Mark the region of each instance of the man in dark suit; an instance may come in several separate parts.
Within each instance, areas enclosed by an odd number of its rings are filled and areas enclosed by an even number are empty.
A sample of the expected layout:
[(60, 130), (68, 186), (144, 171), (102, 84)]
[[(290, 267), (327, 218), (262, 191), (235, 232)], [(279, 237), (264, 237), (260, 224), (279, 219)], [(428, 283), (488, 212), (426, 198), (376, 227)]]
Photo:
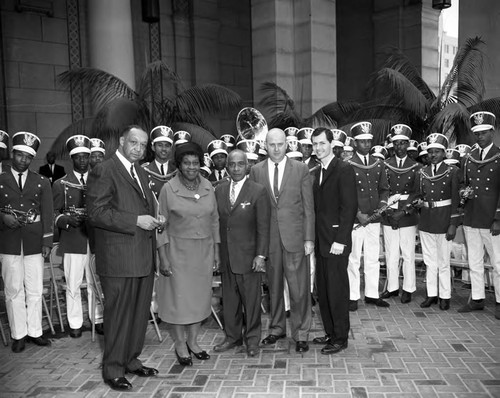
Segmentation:
[(46, 156), (47, 164), (40, 167), (38, 173), (48, 178), (51, 184), (60, 178), (66, 175), (64, 167), (59, 165), (55, 164), (56, 157), (55, 152), (49, 151)]
[(267, 188), (269, 201), (271, 205), (271, 218), (269, 252), (269, 265), (267, 271), (270, 295), (271, 319), (268, 336), (261, 342), (266, 345), (274, 344), (277, 340), (286, 336), (286, 322), (283, 293), (285, 276), (289, 287), (290, 305), (291, 338), (296, 342), (296, 352), (306, 352), (309, 348), (307, 341), (311, 323), (310, 269), (305, 257), (314, 251), (314, 208), (311, 179), (308, 166), (303, 163), (286, 158), (286, 140), (284, 131), (277, 128), (269, 130), (266, 140), (269, 159), (252, 167), (249, 178), (259, 183)]
[(97, 272), (100, 277), (105, 299), (104, 318), (104, 335), (103, 376), (106, 383), (114, 390), (128, 390), (132, 388), (131, 383), (124, 377), (126, 372), (135, 374), (141, 377), (155, 376), (158, 372), (156, 369), (145, 367), (138, 358), (143, 347), (152, 293), (156, 246), (155, 231), (162, 224), (154, 218), (155, 210), (153, 194), (148, 185), (148, 178), (145, 172), (137, 163), (144, 155), (148, 139), (147, 133), (140, 126), (129, 126), (123, 131), (117, 152), (109, 159), (95, 166), (88, 178), (87, 205), (89, 221), (95, 229), (95, 249)]
[(351, 165), (334, 156), (332, 149), (333, 133), (327, 128), (316, 128), (312, 135), (313, 147), (322, 165), (321, 169), (315, 172), (314, 191), (314, 197), (316, 217), (316, 259), (317, 263), (316, 278), (320, 310), (324, 328), (327, 336), (323, 341), (327, 344), (321, 349), (321, 354), (333, 354), (347, 348), (350, 324), (349, 319), (349, 282), (347, 269), (349, 256), (352, 244), (351, 234), (358, 207), (355, 174)]
[(218, 185), (215, 192), (218, 206), (221, 240), (221, 264), (223, 303), (226, 339), (222, 343), (214, 347), (214, 351), (221, 352), (242, 344), (243, 336), (243, 316), (245, 319), (245, 338), (248, 356), (256, 356), (259, 351), (259, 342), (261, 334), (261, 274), (265, 269), (265, 259), (268, 255), (270, 207), (265, 188), (261, 185), (253, 181), (247, 180), (246, 175), (248, 164), (247, 156), (243, 151), (236, 149), (228, 154), (227, 170), (232, 180)]

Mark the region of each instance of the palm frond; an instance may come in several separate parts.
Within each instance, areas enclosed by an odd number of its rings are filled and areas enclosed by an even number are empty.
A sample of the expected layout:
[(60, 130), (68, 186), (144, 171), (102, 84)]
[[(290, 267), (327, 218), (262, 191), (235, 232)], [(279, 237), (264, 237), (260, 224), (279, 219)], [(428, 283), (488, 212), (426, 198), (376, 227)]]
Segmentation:
[(440, 133), (446, 135), (450, 142), (468, 143), (469, 141), (473, 140), (473, 136), (470, 132), (470, 124), (469, 117), (470, 113), (466, 107), (459, 103), (453, 103), (448, 105), (435, 115), (430, 124), (426, 134), (427, 135), (431, 133)]
[(186, 113), (193, 113), (201, 117), (203, 113), (214, 114), (232, 111), (241, 107), (241, 97), (234, 91), (225, 87), (215, 84), (205, 84), (188, 88), (179, 94), (174, 101), (176, 109)]
[(151, 100), (159, 102), (167, 95), (164, 94), (169, 93), (173, 97), (180, 91), (185, 89), (180, 76), (165, 63), (162, 61), (155, 61), (155, 62), (148, 64), (141, 77), (139, 85), (138, 94), (140, 98), (147, 100)]
[[(381, 69), (391, 69), (398, 72), (406, 78), (424, 97), (428, 102), (433, 101), (436, 97), (435, 95), (425, 81), (423, 80), (419, 71), (410, 61), (405, 54), (404, 54), (397, 48), (390, 48), (385, 52), (386, 56), (386, 59)], [(376, 73), (370, 80), (368, 84), (369, 89), (368, 92), (369, 97), (374, 98), (374, 91), (378, 85), (374, 83), (380, 83), (379, 73)]]
[(262, 93), (262, 97), (258, 104), (262, 107), (266, 109), (268, 113), (272, 114), (285, 113), (294, 113), (296, 118), (299, 115), (295, 109), (295, 104), (293, 100), (285, 90), (274, 82), (265, 82), (262, 83), (259, 91)]
[(305, 120), (305, 123), (309, 125), (328, 126), (332, 128), (336, 128), (339, 125), (347, 123), (354, 113), (361, 109), (361, 105), (357, 102), (353, 101), (338, 101), (327, 104), (317, 111), (310, 117)]
[(66, 144), (67, 139), (74, 135), (81, 134), (85, 135), (90, 136), (91, 128), (95, 118), (85, 118), (71, 124), (61, 131), (57, 137), (53, 142), (50, 150), (53, 151), (58, 159), (68, 159), (69, 157), (67, 149)]
[(450, 96), (455, 97), (458, 102), (466, 107), (472, 106), (474, 104), (481, 101), (485, 91), (483, 75), (484, 52), (482, 50), (484, 42), (480, 37), (468, 38), (466, 43), (459, 48), (454, 60), (453, 65), (446, 79), (440, 92), (438, 105), (441, 110), (449, 101)]
[(192, 141), (200, 145), (206, 153), (208, 143), (213, 140), (217, 138), (207, 130), (197, 125), (192, 124), (183, 122), (178, 122), (171, 125), (175, 132), (176, 131), (183, 130), (189, 132), (191, 135)]
[(62, 84), (70, 87), (81, 86), (86, 94), (89, 95), (96, 109), (101, 108), (115, 99), (120, 98), (125, 98), (132, 100), (137, 97), (137, 93), (122, 80), (115, 76), (107, 72), (94, 68), (86, 68), (78, 68), (69, 70), (58, 75), (58, 77)]
[(281, 112), (277, 114), (274, 114), (266, 119), (269, 129), (275, 128), (279, 128), (283, 130), (288, 127), (295, 127), (300, 128), (305, 126), (304, 122), (302, 118), (297, 116), (294, 112)]

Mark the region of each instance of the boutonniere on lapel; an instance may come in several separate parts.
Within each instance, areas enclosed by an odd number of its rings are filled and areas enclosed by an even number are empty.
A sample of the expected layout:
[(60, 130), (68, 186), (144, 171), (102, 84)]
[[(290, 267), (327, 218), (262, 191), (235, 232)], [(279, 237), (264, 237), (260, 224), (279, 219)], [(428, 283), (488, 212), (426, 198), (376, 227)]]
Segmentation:
[(244, 208), (251, 205), (251, 203), (247, 201), (245, 202), (243, 202), (239, 205), (241, 205), (242, 209), (246, 209)]
[(199, 194), (195, 194), (194, 197), (194, 198), (196, 201), (200, 199), (200, 195)]

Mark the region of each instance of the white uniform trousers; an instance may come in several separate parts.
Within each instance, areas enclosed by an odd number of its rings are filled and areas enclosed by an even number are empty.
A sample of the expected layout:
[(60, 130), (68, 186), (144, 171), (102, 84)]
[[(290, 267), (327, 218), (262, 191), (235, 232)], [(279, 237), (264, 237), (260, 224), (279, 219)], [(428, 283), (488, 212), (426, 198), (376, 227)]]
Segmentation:
[(485, 247), (490, 259), (493, 269), (493, 282), (495, 290), (496, 303), (500, 303), (500, 235), (493, 236), (489, 229), (481, 229), (464, 226), (464, 230), (468, 251), (468, 258), (472, 291), (472, 299), (477, 300), (485, 298), (484, 260), (484, 249)]
[(399, 289), (399, 261), (401, 256), (403, 260), (403, 290), (409, 293), (413, 293), (416, 289), (415, 258), (416, 232), (418, 227), (414, 226), (403, 227), (394, 230), (391, 226), (383, 226), (385, 252), (387, 268), (387, 278), (388, 280), (387, 291), (392, 292)]
[(426, 285), (428, 297), (438, 297), (442, 299), (451, 299), (451, 273), (450, 262), (452, 241), (446, 240), (446, 234), (437, 234), (419, 231), (422, 249), (423, 259), (426, 266)]
[(350, 300), (357, 301), (360, 297), (360, 276), (361, 256), (363, 252), (365, 292), (365, 297), (374, 298), (379, 298), (379, 277), (380, 265), (379, 261), (380, 247), (380, 223), (371, 223), (366, 226), (352, 231), (352, 249), (349, 256), (348, 269), (348, 273), (350, 289)]
[[(89, 248), (87, 248), (87, 254), (64, 253), (64, 271), (66, 283), (66, 295), (67, 317), (70, 328), (75, 329), (81, 328), (83, 323), (83, 310), (81, 298), (81, 287), (83, 280), (84, 272), (86, 276), (89, 311), (89, 318), (91, 318), (93, 304), (91, 292), (92, 292), (92, 279), (90, 275), (90, 258), (91, 254)], [(97, 305), (95, 323), (102, 323), (102, 309), (100, 305)]]
[(2, 277), (4, 281), (5, 289), (5, 299), (8, 318), (12, 338), (18, 340), (28, 335), (35, 338), (42, 336), (42, 305), (43, 283), (44, 261), (41, 253), (37, 254), (24, 256), (21, 251), (21, 255), (15, 255), (1, 254), (2, 268)]

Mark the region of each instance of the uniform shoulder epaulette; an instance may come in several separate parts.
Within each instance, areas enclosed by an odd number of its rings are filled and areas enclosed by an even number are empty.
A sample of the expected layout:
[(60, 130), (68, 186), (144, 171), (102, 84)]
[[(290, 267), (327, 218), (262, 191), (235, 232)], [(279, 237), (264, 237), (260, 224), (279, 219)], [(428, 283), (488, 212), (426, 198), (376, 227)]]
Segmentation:
[(141, 167), (145, 168), (146, 167), (150, 165), (152, 163), (148, 162), (145, 162), (141, 164)]

